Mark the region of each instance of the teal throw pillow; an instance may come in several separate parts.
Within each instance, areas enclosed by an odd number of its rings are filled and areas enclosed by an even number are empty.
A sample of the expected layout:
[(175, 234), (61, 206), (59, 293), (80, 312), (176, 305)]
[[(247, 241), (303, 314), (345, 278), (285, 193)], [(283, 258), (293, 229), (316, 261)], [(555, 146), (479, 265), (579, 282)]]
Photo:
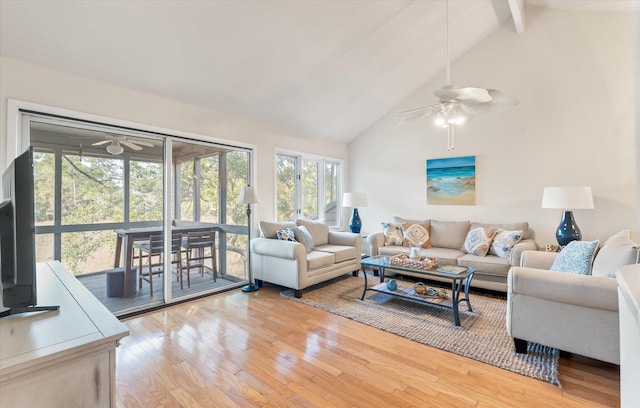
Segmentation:
[(556, 258), (550, 269), (552, 271), (565, 272), (586, 275), (591, 275), (592, 264), (599, 243), (599, 239), (594, 241), (573, 241), (571, 242), (563, 248)]

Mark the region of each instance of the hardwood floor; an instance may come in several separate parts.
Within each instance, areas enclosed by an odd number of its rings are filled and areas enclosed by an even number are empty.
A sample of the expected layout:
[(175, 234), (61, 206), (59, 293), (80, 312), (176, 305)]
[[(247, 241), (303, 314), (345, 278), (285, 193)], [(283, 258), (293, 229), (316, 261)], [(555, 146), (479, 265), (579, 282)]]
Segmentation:
[(562, 355), (560, 361), (560, 377), (562, 388), (420, 344), (279, 296), (280, 288), (266, 285), (260, 291), (251, 293), (232, 291), (124, 320), (131, 334), (124, 338), (117, 352), (117, 406), (122, 407), (182, 406), (189, 407), (517, 407), (619, 407), (619, 367), (577, 356)]

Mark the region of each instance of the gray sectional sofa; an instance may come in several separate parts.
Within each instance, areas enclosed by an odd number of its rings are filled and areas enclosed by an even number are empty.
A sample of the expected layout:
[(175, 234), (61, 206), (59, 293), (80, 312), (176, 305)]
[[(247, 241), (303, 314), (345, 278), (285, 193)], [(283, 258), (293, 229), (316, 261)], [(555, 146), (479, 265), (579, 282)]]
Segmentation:
[[(476, 268), (475, 275), (471, 283), (471, 287), (475, 287), (505, 292), (507, 291), (507, 275), (511, 267), (519, 265), (522, 252), (526, 250), (537, 250), (537, 245), (530, 235), (527, 222), (494, 224), (465, 221), (411, 220), (394, 216), (390, 224), (399, 224), (406, 228), (414, 224), (423, 225), (429, 232), (430, 248), (420, 248), (420, 256), (424, 256), (438, 258), (440, 265), (456, 265)], [(522, 231), (521, 238), (511, 249), (507, 254), (500, 254), (506, 257), (499, 256), (492, 251), (485, 256), (480, 256), (465, 252), (463, 248), (468, 232), (479, 227), (508, 231)], [(367, 236), (365, 250), (370, 255), (395, 255), (401, 253), (409, 254), (410, 250), (408, 243), (385, 245), (386, 238), (384, 232), (377, 232)], [(409, 275), (405, 271), (401, 273)]]

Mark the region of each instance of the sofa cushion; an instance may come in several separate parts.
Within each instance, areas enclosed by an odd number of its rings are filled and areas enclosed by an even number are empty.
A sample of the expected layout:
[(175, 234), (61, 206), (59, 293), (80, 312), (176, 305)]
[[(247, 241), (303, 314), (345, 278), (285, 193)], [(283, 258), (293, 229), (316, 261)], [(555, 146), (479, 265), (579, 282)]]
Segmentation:
[(467, 235), (464, 243), (461, 249), (467, 253), (483, 257), (487, 255), (493, 239), (496, 234), (497, 230), (480, 227), (470, 229)]
[(385, 246), (394, 245), (402, 245), (403, 241), (403, 229), (402, 224), (386, 223), (382, 223), (383, 233), (385, 238), (384, 243)]
[(637, 238), (633, 232), (629, 230), (624, 230), (615, 234), (608, 239), (597, 253), (593, 265), (592, 272), (592, 276), (615, 277), (615, 272), (620, 266), (632, 264), (640, 262), (640, 244)]
[(520, 230), (510, 230), (498, 229), (494, 237), (489, 253), (493, 255), (496, 255), (504, 259), (509, 259), (510, 257), (511, 251), (516, 244), (521, 241), (523, 232)]
[(326, 252), (314, 250), (307, 254), (307, 267), (308, 271), (316, 269), (327, 266), (330, 266), (334, 264), (335, 257), (333, 253)]
[(472, 222), (470, 228), (471, 229), (481, 227), (492, 229), (501, 229), (511, 231), (518, 230), (522, 230), (522, 239), (529, 239), (529, 229), (528, 222), (524, 222), (504, 223), (497, 223), (499, 224), (491, 223), (486, 223)]
[(307, 253), (313, 250), (315, 244), (311, 235), (307, 228), (304, 226), (294, 227), (294, 231), (296, 240), (304, 245)]
[(598, 239), (594, 241), (572, 241), (563, 248), (556, 258), (550, 269), (552, 271), (573, 273), (575, 274), (590, 275), (592, 264), (599, 243)]
[(286, 228), (293, 228), (297, 225), (293, 222), (276, 222), (260, 221), (260, 226), (261, 236), (265, 238), (276, 239), (277, 237), (277, 231), (282, 230)]
[(511, 266), (509, 261), (494, 255), (480, 256), (470, 254), (466, 254), (458, 259), (458, 265), (466, 267), (474, 268), (484, 275), (491, 275), (506, 278), (506, 277)]
[(460, 250), (464, 243), (469, 229), (470, 223), (467, 221), (443, 221), (431, 220), (430, 225), (430, 237), (431, 245), (436, 248), (446, 248)]
[(331, 253), (334, 255), (334, 259), (336, 263), (341, 262), (348, 260), (352, 260), (361, 257), (361, 253), (357, 251), (356, 247), (351, 246), (335, 245), (329, 245), (316, 246), (315, 251), (319, 251)]
[(285, 228), (277, 231), (276, 236), (278, 240), (282, 240), (296, 242), (300, 242), (296, 239), (296, 235), (295, 232), (293, 228)]
[(454, 249), (431, 247), (433, 248), (423, 249), (420, 252), (421, 256), (426, 256), (432, 258), (437, 258), (440, 265), (456, 265), (459, 258), (465, 255), (465, 253), (459, 249)]
[(311, 235), (315, 246), (324, 245), (328, 243), (328, 238), (329, 228), (324, 222), (320, 221), (315, 221), (303, 219), (296, 219), (295, 223), (299, 226), (305, 226)]
[(394, 245), (390, 246), (378, 247), (378, 255), (382, 255), (391, 256), (398, 254), (409, 254), (409, 248), (407, 247), (402, 246), (398, 245)]

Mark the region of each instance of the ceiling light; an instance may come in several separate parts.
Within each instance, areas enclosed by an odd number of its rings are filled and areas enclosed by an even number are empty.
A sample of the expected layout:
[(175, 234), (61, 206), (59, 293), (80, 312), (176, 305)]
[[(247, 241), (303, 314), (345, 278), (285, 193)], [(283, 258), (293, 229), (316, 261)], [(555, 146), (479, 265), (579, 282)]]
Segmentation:
[(113, 140), (111, 144), (110, 144), (106, 147), (106, 151), (112, 155), (117, 155), (122, 154), (124, 150), (122, 146), (115, 140)]

